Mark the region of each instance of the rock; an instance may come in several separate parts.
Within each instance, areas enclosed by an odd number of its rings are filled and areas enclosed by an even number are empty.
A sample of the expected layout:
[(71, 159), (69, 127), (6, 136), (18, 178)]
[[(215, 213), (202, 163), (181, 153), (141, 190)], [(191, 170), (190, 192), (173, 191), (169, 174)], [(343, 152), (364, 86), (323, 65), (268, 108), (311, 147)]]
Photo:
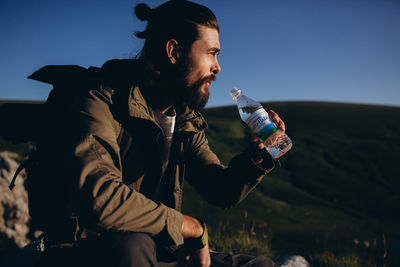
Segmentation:
[(297, 255), (293, 255), (291, 256), (287, 256), (283, 257), (276, 261), (277, 264), (281, 267), (309, 267), (311, 266), (304, 257)]
[(14, 160), (19, 157), (17, 154), (5, 151), (0, 152), (0, 253), (2, 254), (12, 252), (21, 248), (31, 241), (26, 237), (30, 230), (28, 226), (28, 223), (30, 219), (28, 212), (28, 196), (24, 186), (24, 182), (26, 178), (26, 174), (22, 171), (18, 176), (12, 192), (8, 187), (19, 164)]

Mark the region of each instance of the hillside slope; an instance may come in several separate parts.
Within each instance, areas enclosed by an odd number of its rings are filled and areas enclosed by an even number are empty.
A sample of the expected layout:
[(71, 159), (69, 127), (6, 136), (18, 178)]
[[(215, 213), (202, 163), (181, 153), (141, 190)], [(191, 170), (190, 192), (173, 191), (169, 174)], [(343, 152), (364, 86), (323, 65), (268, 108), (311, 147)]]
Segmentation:
[[(265, 107), (275, 110), (285, 121), (288, 133), (294, 144), (292, 150), (280, 160), (281, 166), (268, 176), (248, 198), (232, 210), (226, 211), (215, 208), (200, 200), (192, 188), (186, 188), (184, 202), (184, 211), (205, 218), (215, 227), (219, 222), (229, 222), (239, 228), (242, 222), (267, 223), (272, 233), (272, 247), (282, 253), (311, 253), (317, 250), (332, 249), (344, 255), (358, 249), (355, 243), (359, 240), (382, 245), (374, 253), (383, 253), (387, 250), (391, 261), (399, 262), (394, 252), (400, 249), (400, 231), (397, 226), (400, 222), (400, 182), (398, 178), (400, 147), (400, 108), (379, 106), (313, 102), (283, 102), (281, 103), (264, 103)], [(224, 163), (246, 146), (247, 129), (240, 120), (235, 106), (207, 109), (203, 113), (209, 124), (207, 132), (211, 147)]]

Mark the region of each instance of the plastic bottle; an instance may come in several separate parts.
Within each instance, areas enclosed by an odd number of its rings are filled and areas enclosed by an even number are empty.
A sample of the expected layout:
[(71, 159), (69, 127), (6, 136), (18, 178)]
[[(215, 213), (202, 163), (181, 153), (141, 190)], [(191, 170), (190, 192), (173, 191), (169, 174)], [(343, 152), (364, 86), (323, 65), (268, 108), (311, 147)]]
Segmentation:
[(232, 97), (236, 102), (241, 118), (258, 137), (263, 141), (267, 151), (275, 160), (285, 154), (292, 146), (292, 142), (288, 136), (283, 132), (279, 129), (276, 126), (270, 119), (268, 114), (260, 103), (242, 94), (241, 90), (237, 88), (233, 88), (230, 93)]

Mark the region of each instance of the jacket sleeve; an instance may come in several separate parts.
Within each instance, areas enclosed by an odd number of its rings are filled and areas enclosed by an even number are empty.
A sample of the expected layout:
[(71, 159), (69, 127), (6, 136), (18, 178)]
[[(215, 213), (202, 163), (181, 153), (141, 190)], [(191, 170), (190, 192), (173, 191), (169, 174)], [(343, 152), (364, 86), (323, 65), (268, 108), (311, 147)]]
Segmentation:
[[(183, 218), (181, 213), (160, 203), (156, 203), (128, 186), (122, 182), (121, 161), (119, 153), (119, 147), (117, 143), (118, 125), (114, 119), (110, 110), (108, 100), (105, 96), (97, 91), (91, 91), (88, 98), (73, 121), (73, 128), (83, 132), (83, 136), (75, 136), (73, 143), (72, 160), (72, 177), (76, 177), (76, 194), (74, 206), (77, 211), (79, 217), (84, 223), (101, 230), (108, 230), (142, 232), (154, 235), (167, 233), (174, 245), (178, 246), (184, 242), (181, 232)], [(71, 131), (71, 137), (75, 133)]]
[(230, 208), (240, 202), (261, 182), (262, 178), (274, 168), (275, 164), (271, 157), (265, 158), (261, 165), (255, 163), (252, 158), (253, 154), (248, 150), (236, 156), (232, 159), (227, 167), (221, 164), (217, 156), (213, 153), (208, 144), (204, 131), (201, 131), (192, 137), (186, 158), (186, 178), (203, 196), (209, 202), (222, 208)]

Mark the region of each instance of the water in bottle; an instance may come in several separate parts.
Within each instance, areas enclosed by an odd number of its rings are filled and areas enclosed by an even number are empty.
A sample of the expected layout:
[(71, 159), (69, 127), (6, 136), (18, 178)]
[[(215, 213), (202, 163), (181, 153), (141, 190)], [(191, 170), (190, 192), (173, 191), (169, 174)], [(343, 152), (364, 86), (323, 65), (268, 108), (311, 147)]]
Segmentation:
[(237, 88), (233, 88), (230, 93), (232, 97), (236, 102), (240, 115), (241, 119), (247, 124), (252, 131), (256, 133), (259, 138), (263, 141), (266, 148), (268, 152), (272, 157), (276, 159), (280, 157), (286, 153), (292, 147), (292, 143), (290, 139), (286, 134), (276, 127), (276, 126), (270, 119), (268, 114), (260, 103), (242, 94), (241, 90)]

